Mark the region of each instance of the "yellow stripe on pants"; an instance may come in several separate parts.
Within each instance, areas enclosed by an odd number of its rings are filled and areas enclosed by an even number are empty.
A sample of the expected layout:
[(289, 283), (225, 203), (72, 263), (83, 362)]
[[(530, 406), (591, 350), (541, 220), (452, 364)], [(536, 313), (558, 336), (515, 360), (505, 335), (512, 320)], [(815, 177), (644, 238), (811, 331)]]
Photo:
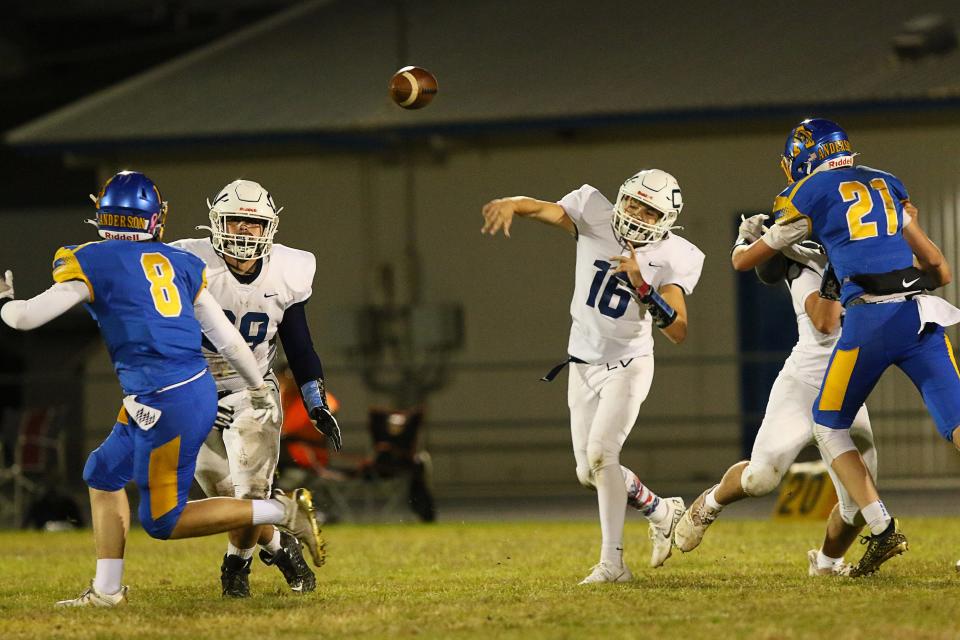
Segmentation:
[(178, 502), (178, 480), (177, 476), (181, 438), (179, 436), (153, 450), (150, 455), (148, 478), (150, 501), (151, 516), (155, 521), (176, 507)]
[(827, 373), (821, 394), (819, 405), (819, 411), (841, 411), (845, 395), (859, 352), (859, 347), (851, 350), (836, 350), (833, 360)]
[(957, 372), (958, 377), (960, 377), (960, 370), (957, 363), (955, 354), (953, 350), (951, 342), (946, 334), (944, 334), (944, 337), (949, 357), (953, 365), (955, 372)]

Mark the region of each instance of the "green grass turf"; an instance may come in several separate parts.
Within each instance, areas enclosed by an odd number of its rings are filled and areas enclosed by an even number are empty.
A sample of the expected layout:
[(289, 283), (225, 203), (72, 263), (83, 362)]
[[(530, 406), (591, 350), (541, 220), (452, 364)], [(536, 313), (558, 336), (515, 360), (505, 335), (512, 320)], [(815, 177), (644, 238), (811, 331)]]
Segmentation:
[[(0, 532), (0, 639), (45, 638), (342, 638), (346, 637), (563, 638), (830, 638), (960, 638), (960, 576), (953, 567), (960, 555), (960, 519), (908, 519), (901, 522), (912, 550), (886, 564), (879, 574), (866, 579), (808, 578), (805, 551), (820, 544), (821, 524), (720, 519), (699, 549), (686, 556), (677, 551), (664, 567), (654, 570), (647, 566), (649, 546), (643, 521), (632, 517), (627, 526), (627, 559), (636, 576), (632, 584), (577, 586), (598, 556), (599, 532), (595, 523), (506, 523), (327, 527), (329, 563), (319, 572), (319, 591), (303, 597), (289, 593), (278, 571), (255, 560), (251, 583), (254, 597), (241, 601), (220, 598), (218, 568), (225, 543), (222, 537), (159, 543), (135, 529), (128, 545), (126, 583), (131, 586), (129, 607), (112, 610), (53, 610), (53, 601), (77, 595), (94, 574), (92, 539), (90, 531), (60, 533)], [(854, 548), (847, 559), (859, 558), (861, 548)]]

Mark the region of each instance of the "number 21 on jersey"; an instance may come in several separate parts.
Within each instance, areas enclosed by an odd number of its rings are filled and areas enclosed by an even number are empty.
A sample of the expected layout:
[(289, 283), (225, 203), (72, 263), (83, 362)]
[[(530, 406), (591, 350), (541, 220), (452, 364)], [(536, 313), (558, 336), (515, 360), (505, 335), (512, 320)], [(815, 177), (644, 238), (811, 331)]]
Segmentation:
[(874, 178), (869, 183), (869, 187), (863, 183), (856, 181), (847, 181), (839, 184), (838, 188), (843, 201), (853, 203), (847, 208), (846, 219), (851, 240), (854, 241), (877, 237), (880, 233), (877, 221), (863, 222), (864, 218), (874, 210), (874, 204), (871, 189), (878, 192), (884, 207), (885, 217), (885, 232), (887, 236), (896, 235), (899, 225), (896, 207), (885, 180), (881, 178)]
[(171, 263), (167, 257), (159, 253), (144, 253), (141, 257), (141, 265), (145, 276), (150, 285), (150, 291), (155, 308), (162, 317), (176, 317), (180, 315), (182, 307), (179, 291), (174, 283), (175, 272)]

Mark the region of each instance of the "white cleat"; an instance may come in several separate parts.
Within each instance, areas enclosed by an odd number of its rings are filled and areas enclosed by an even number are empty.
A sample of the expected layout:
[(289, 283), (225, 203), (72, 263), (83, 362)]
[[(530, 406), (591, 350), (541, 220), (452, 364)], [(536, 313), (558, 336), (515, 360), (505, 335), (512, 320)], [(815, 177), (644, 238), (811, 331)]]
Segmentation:
[(705, 534), (706, 529), (713, 523), (720, 513), (711, 509), (705, 504), (705, 497), (715, 487), (711, 487), (702, 493), (683, 514), (675, 528), (674, 537), (674, 543), (682, 552), (690, 552), (700, 544)]
[(808, 559), (808, 576), (814, 577), (821, 576), (843, 576), (850, 577), (853, 566), (845, 562), (841, 562), (833, 568), (819, 568), (817, 560), (819, 550), (813, 549), (808, 551), (807, 555)]
[(105, 594), (98, 591), (94, 586), (92, 579), (90, 586), (76, 598), (68, 600), (58, 601), (54, 606), (59, 608), (72, 607), (115, 607), (127, 604), (127, 597), (128, 587), (124, 586), (115, 594)]
[(672, 553), (674, 531), (684, 512), (685, 506), (681, 497), (671, 497), (664, 500), (668, 508), (668, 515), (664, 522), (667, 526), (663, 527), (650, 522), (648, 534), (652, 544), (650, 565), (655, 568), (663, 565)]
[(632, 581), (633, 577), (631, 572), (624, 562), (618, 566), (601, 562), (594, 566), (590, 574), (578, 584), (582, 585), (600, 583), (619, 583)]

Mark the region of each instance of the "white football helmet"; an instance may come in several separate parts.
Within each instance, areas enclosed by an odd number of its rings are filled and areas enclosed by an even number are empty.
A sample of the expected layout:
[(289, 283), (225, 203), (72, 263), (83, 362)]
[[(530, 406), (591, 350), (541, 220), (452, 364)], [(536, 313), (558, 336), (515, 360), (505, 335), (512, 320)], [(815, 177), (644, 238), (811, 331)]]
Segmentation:
[[(619, 242), (629, 242), (634, 245), (650, 244), (661, 240), (671, 229), (676, 228), (674, 224), (683, 206), (681, 191), (678, 183), (673, 176), (659, 169), (647, 169), (639, 172), (626, 180), (620, 187), (612, 218), (613, 231)], [(635, 211), (637, 202), (660, 213), (659, 219), (652, 223), (645, 222), (634, 216), (628, 211)]]
[[(213, 248), (220, 254), (243, 260), (259, 259), (268, 255), (272, 249), (273, 241), (279, 222), (278, 215), (282, 209), (276, 207), (269, 192), (257, 182), (241, 179), (232, 182), (225, 186), (211, 202), (207, 200), (211, 226), (197, 226), (197, 228), (211, 231)], [(227, 222), (232, 219), (247, 219), (261, 222), (263, 226), (262, 234), (258, 236), (228, 233)]]

